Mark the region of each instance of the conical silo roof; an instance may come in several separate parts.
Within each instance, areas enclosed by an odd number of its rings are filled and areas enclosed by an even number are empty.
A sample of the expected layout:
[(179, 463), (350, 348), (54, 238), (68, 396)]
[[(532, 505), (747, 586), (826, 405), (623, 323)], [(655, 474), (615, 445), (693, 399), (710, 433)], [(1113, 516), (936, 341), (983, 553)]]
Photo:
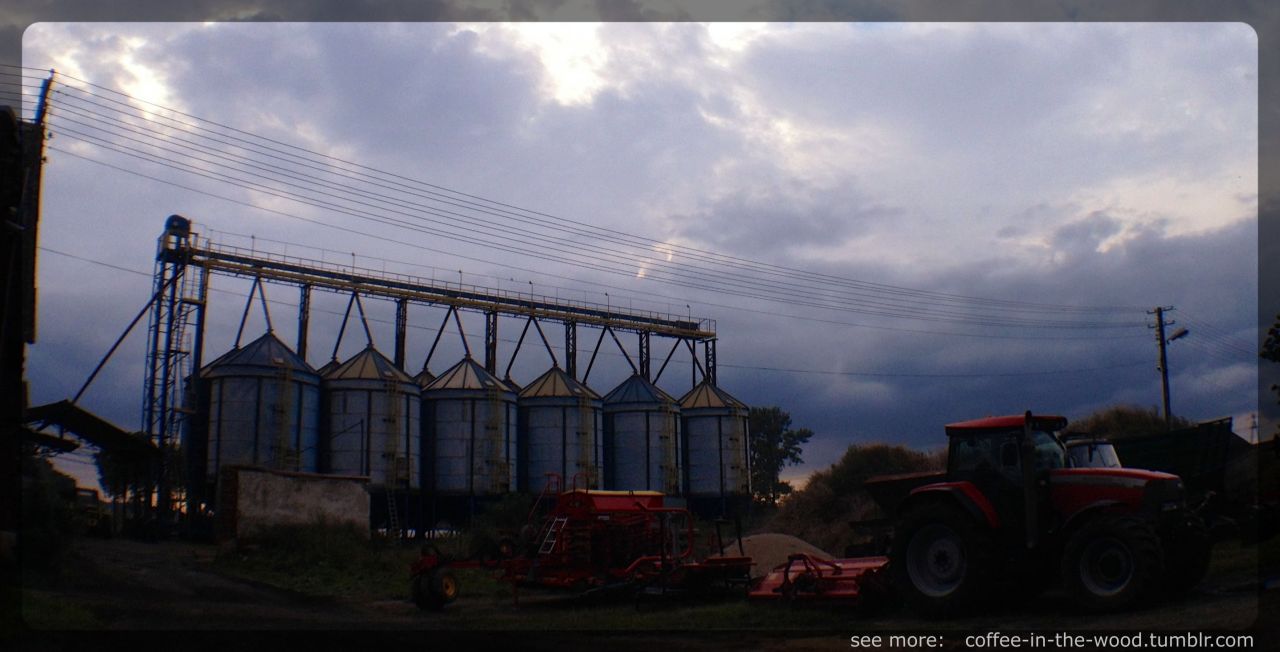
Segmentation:
[(216, 368), (220, 367), (228, 359), (240, 351), (240, 348), (234, 348), (225, 352), (212, 361), (205, 364), (201, 369), (199, 373), (200, 377), (207, 377), (210, 372)]
[(317, 370), (317, 373), (322, 377), (326, 376), (342, 364), (336, 358), (331, 360)]
[(361, 351), (345, 362), (329, 371), (325, 376), (325, 380), (330, 381), (345, 380), (367, 380), (392, 381), (413, 384), (414, 380), (396, 367), (394, 363), (371, 346)]
[(718, 387), (704, 380), (681, 398), (679, 404), (683, 410), (696, 409), (721, 409), (746, 410), (750, 409), (746, 405)]
[(592, 400), (600, 400), (600, 396), (584, 384), (573, 378), (566, 372), (557, 366), (553, 367), (523, 388), (519, 394), (520, 399), (541, 398), (584, 398)]
[(436, 379), (436, 376), (426, 369), (425, 368), (413, 377), (414, 382), (423, 388), (427, 387), (432, 382)]
[(216, 377), (228, 375), (260, 374), (266, 372), (275, 375), (283, 372), (317, 377), (317, 372), (272, 332), (269, 331), (257, 339), (238, 349), (234, 349), (220, 357), (206, 367), (206, 377)]
[(484, 367), (468, 356), (444, 372), (424, 388), (424, 391), (460, 390), (469, 391), (484, 391), (497, 390), (510, 393), (510, 389), (499, 379), (487, 371)]
[(521, 385), (515, 381), (509, 376), (502, 379), (502, 381), (512, 392), (519, 393), (523, 389)]
[(638, 404), (649, 405), (676, 405), (675, 399), (639, 374), (633, 374), (605, 396), (604, 401), (606, 405)]

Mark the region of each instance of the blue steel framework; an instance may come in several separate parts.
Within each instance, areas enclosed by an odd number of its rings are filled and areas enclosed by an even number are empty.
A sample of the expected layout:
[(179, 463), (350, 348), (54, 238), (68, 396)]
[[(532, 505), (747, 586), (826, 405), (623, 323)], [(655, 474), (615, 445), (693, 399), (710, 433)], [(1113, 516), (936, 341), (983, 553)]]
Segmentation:
[[(682, 344), (692, 357), (692, 385), (697, 385), (699, 374), (714, 385), (716, 377), (716, 334), (713, 320), (642, 311), (426, 279), (217, 244), (194, 233), (189, 219), (176, 215), (168, 217), (156, 251), (155, 292), (165, 291), (153, 304), (150, 317), (144, 400), (143, 430), (170, 456), (186, 416), (194, 412), (195, 402), (184, 381), (201, 367), (209, 275), (214, 273), (299, 286), (297, 352), (306, 356), (312, 289), (375, 297), (396, 301), (395, 365), (405, 370), (404, 347), (409, 302), (449, 307), (424, 369), (452, 314), (456, 323), (459, 309), (485, 314), (484, 366), (491, 374), (498, 371), (497, 331), (499, 315), (525, 319), (542, 333), (540, 322), (558, 322), (564, 326), (565, 371), (577, 380), (577, 326), (600, 328), (600, 335), (581, 381), (586, 382), (606, 332), (611, 336), (635, 372), (655, 383)], [(656, 375), (650, 376), (650, 339), (654, 335), (676, 340)], [(165, 519), (170, 513), (167, 469), (173, 460), (165, 459), (157, 479), (157, 509)], [(638, 334), (638, 366), (616, 334), (620, 331)], [(510, 355), (513, 362), (524, 339), (523, 335)], [(703, 361), (698, 360), (697, 345), (703, 345)], [(551, 348), (544, 334), (542, 339), (549, 352)]]

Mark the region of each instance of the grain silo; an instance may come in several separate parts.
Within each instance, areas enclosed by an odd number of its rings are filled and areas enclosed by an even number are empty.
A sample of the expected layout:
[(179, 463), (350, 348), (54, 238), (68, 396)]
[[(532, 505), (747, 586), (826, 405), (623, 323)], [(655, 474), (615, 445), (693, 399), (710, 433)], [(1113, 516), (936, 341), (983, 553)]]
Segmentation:
[(722, 514), (750, 497), (750, 473), (748, 419), (749, 410), (747, 406), (716, 386), (704, 381), (685, 394), (680, 401), (682, 427), (681, 431), (684, 463), (684, 489), (690, 500), (690, 507), (698, 511), (719, 510)]
[(599, 486), (602, 466), (602, 403), (598, 394), (554, 365), (550, 370), (528, 384), (519, 394), (519, 447), (522, 464), (518, 488), (522, 491), (540, 492), (548, 483), (548, 473), (560, 476), (563, 487), (594, 488)]
[(231, 464), (256, 466), (277, 470), (315, 472), (318, 468), (320, 377), (305, 361), (269, 331), (244, 347), (231, 350), (203, 368), (201, 375), (207, 392), (208, 420), (205, 474), (208, 480), (215, 481), (222, 466)]
[(420, 404), (420, 389), (414, 381), (395, 366), (390, 360), (370, 346), (326, 373), (324, 383), (328, 433), (328, 472), (339, 475), (368, 476), (371, 485), (401, 489), (419, 486)]
[[(514, 484), (517, 462), (515, 441), (516, 395), (500, 380), (468, 356), (433, 380), (423, 389), (424, 411), (422, 434), (424, 452), (425, 491), (433, 492), (436, 497), (473, 497), (496, 496), (508, 493)], [(465, 512), (469, 512), (475, 503), (468, 501)]]
[(604, 485), (606, 489), (627, 490), (653, 490), (676, 496), (681, 494), (681, 479), (679, 433), (680, 409), (674, 398), (638, 374), (634, 374), (604, 397)]

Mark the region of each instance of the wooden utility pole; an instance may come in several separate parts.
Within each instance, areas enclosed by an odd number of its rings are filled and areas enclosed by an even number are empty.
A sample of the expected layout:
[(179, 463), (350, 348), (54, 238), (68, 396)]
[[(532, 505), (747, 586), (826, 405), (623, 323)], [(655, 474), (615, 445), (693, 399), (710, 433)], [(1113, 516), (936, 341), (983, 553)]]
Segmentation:
[(1167, 430), (1171, 430), (1170, 396), (1166, 349), (1167, 343), (1165, 335), (1165, 326), (1174, 324), (1175, 322), (1164, 322), (1164, 312), (1175, 310), (1171, 307), (1157, 307), (1152, 311), (1148, 311), (1148, 314), (1154, 314), (1156, 319), (1155, 325), (1150, 327), (1155, 329), (1158, 346), (1158, 369), (1161, 373), (1163, 413)]

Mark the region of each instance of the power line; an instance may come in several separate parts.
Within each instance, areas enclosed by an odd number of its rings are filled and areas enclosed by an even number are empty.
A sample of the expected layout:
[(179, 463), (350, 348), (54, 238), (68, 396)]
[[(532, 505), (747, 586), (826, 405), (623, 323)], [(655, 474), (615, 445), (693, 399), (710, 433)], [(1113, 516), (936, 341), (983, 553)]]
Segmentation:
[[(636, 240), (627, 242), (632, 245), (641, 240), (648, 247), (657, 247), (664, 251), (679, 250), (698, 251), (704, 256), (703, 260), (713, 260), (722, 263), (726, 260), (741, 260), (751, 269), (758, 271), (766, 269), (778, 270), (787, 269), (789, 274), (800, 274), (809, 279), (825, 278), (838, 279), (842, 284), (871, 288), (894, 295), (907, 295), (919, 297), (931, 297), (937, 301), (962, 301), (987, 305), (998, 305), (1007, 310), (1098, 311), (1112, 311), (1125, 309), (1117, 307), (1087, 307), (1065, 306), (1058, 304), (1038, 304), (1031, 302), (1020, 302), (1001, 300), (994, 300), (907, 289), (881, 284), (871, 284), (853, 279), (844, 279), (802, 270), (792, 270), (755, 261), (748, 261), (688, 248), (681, 245), (624, 234), (580, 223), (576, 223), (551, 216), (544, 216), (563, 222), (577, 224), (577, 229), (588, 229), (575, 231), (580, 234), (592, 234), (599, 238), (601, 232), (620, 234)], [(218, 125), (222, 128), (287, 147), (295, 151), (302, 151), (329, 161), (336, 161), (362, 169), (366, 169), (394, 178), (412, 182), (464, 197), (485, 202), (484, 207), (488, 209), (492, 205), (512, 207), (455, 191), (384, 172), (379, 171), (354, 163), (294, 146), (267, 138), (254, 135), (239, 129), (193, 116), (185, 113), (135, 98), (111, 89), (107, 89), (85, 81), (71, 78), (95, 88), (101, 88), (109, 93), (154, 106), (163, 110), (192, 118), (201, 122)], [(259, 149), (257, 151), (262, 154), (261, 149), (285, 154), (290, 157), (306, 161), (303, 157), (241, 138), (209, 130), (201, 125), (178, 120), (149, 111), (69, 85), (61, 87), (127, 107), (132, 110), (162, 117), (190, 128), (230, 137)], [(510, 213), (527, 219), (531, 215), (545, 215), (523, 209), (517, 209), (520, 213)], [(328, 164), (326, 171), (332, 173), (335, 169), (343, 173), (351, 173), (352, 170)], [(654, 260), (650, 252), (646, 251), (643, 258), (652, 262), (662, 262)], [(476, 206), (482, 206), (468, 200), (466, 203)], [(486, 214), (495, 215), (493, 211), (483, 210)], [(363, 176), (373, 179), (379, 179), (364, 173)], [(902, 317), (905, 315), (885, 315)], [(905, 309), (902, 305), (898, 309)]]
[(765, 371), (834, 376), (893, 378), (969, 378), (1046, 376), (1114, 370), (1145, 366), (1148, 362), (1136, 362), (1124, 364), (1087, 368), (1046, 370), (1029, 372), (928, 374), (924, 373), (892, 373), (845, 371), (829, 371), (806, 369), (747, 366), (721, 363), (719, 367), (747, 369), (755, 371)]
[[(514, 266), (509, 263), (474, 257), (420, 245), (324, 222), (228, 197), (88, 157), (51, 145), (49, 149), (90, 163), (234, 204), (344, 232), (469, 261), (494, 265), (508, 269), (572, 281), (593, 286), (627, 291), (627, 289), (586, 279), (581, 279)], [(1116, 336), (1091, 335), (1087, 336), (1013, 334), (1003, 333), (945, 331), (918, 329), (834, 320), (783, 312), (760, 310), (702, 300), (696, 303), (700, 305), (758, 315), (831, 325), (916, 334), (985, 339), (1078, 341), (1114, 340), (1144, 338), (1145, 334), (1138, 333)], [(674, 297), (641, 290), (629, 290), (639, 294), (677, 301), (687, 301), (682, 297)], [(292, 243), (296, 246), (310, 246)]]
[[(127, 146), (109, 143), (74, 129), (63, 129), (73, 138), (99, 147), (159, 165), (281, 198), (351, 216), (356, 218), (449, 238), (454, 240), (555, 262), (565, 262), (562, 257), (547, 255), (541, 251), (509, 246), (407, 223), (400, 219), (359, 213), (326, 203), (316, 203), (296, 196), (291, 193), (281, 194), (263, 186), (234, 177), (200, 170), (168, 158), (155, 156)], [(1125, 328), (1134, 325), (1125, 323), (1061, 322), (1024, 319), (982, 319), (961, 315), (911, 311), (907, 312), (839, 306), (785, 298), (774, 295), (761, 295), (719, 285), (708, 286), (676, 279), (666, 279), (669, 284), (756, 299), (843, 312), (973, 325), (1011, 327), (1033, 327), (1063, 329)], [(629, 270), (620, 270), (593, 263), (578, 261), (577, 266), (631, 278), (635, 275)], [(568, 255), (577, 253), (561, 250)]]
[[(636, 236), (613, 230), (516, 207), (460, 192), (425, 182), (378, 170), (339, 158), (298, 147), (288, 143), (264, 137), (220, 123), (202, 118), (148, 101), (133, 97), (119, 91), (101, 86), (75, 77), (64, 75), (69, 78), (95, 88), (161, 109), (207, 123), (216, 125), (229, 130), (329, 160), (341, 162), (363, 170), (367, 170), (470, 199), (485, 202), (486, 205), (494, 205), (517, 210), (523, 215), (535, 215), (553, 219), (563, 223), (569, 223), (592, 231), (625, 236), (642, 241), (646, 244), (691, 251), (726, 259), (824, 278), (834, 279), (843, 282), (943, 298), (955, 298), (973, 301), (991, 302), (1003, 305), (1040, 306), (1058, 309), (1107, 310), (1138, 310), (1133, 307), (1072, 307), (1055, 304), (1037, 304), (1030, 302), (1020, 302), (979, 298), (917, 290), (844, 278), (778, 266), (737, 258), (673, 243)], [(213, 133), (218, 133), (195, 124), (177, 120), (109, 98), (101, 98), (131, 109), (158, 116), (185, 126)], [(242, 138), (229, 136), (235, 140), (258, 147), (264, 146)], [(89, 95), (94, 94), (72, 86), (65, 86)], [(287, 154), (290, 158), (307, 160), (294, 154)], [(263, 147), (269, 151), (284, 152), (270, 147)], [(367, 178), (376, 179), (370, 175), (361, 174)], [(337, 168), (346, 172), (352, 172), (343, 168)]]

